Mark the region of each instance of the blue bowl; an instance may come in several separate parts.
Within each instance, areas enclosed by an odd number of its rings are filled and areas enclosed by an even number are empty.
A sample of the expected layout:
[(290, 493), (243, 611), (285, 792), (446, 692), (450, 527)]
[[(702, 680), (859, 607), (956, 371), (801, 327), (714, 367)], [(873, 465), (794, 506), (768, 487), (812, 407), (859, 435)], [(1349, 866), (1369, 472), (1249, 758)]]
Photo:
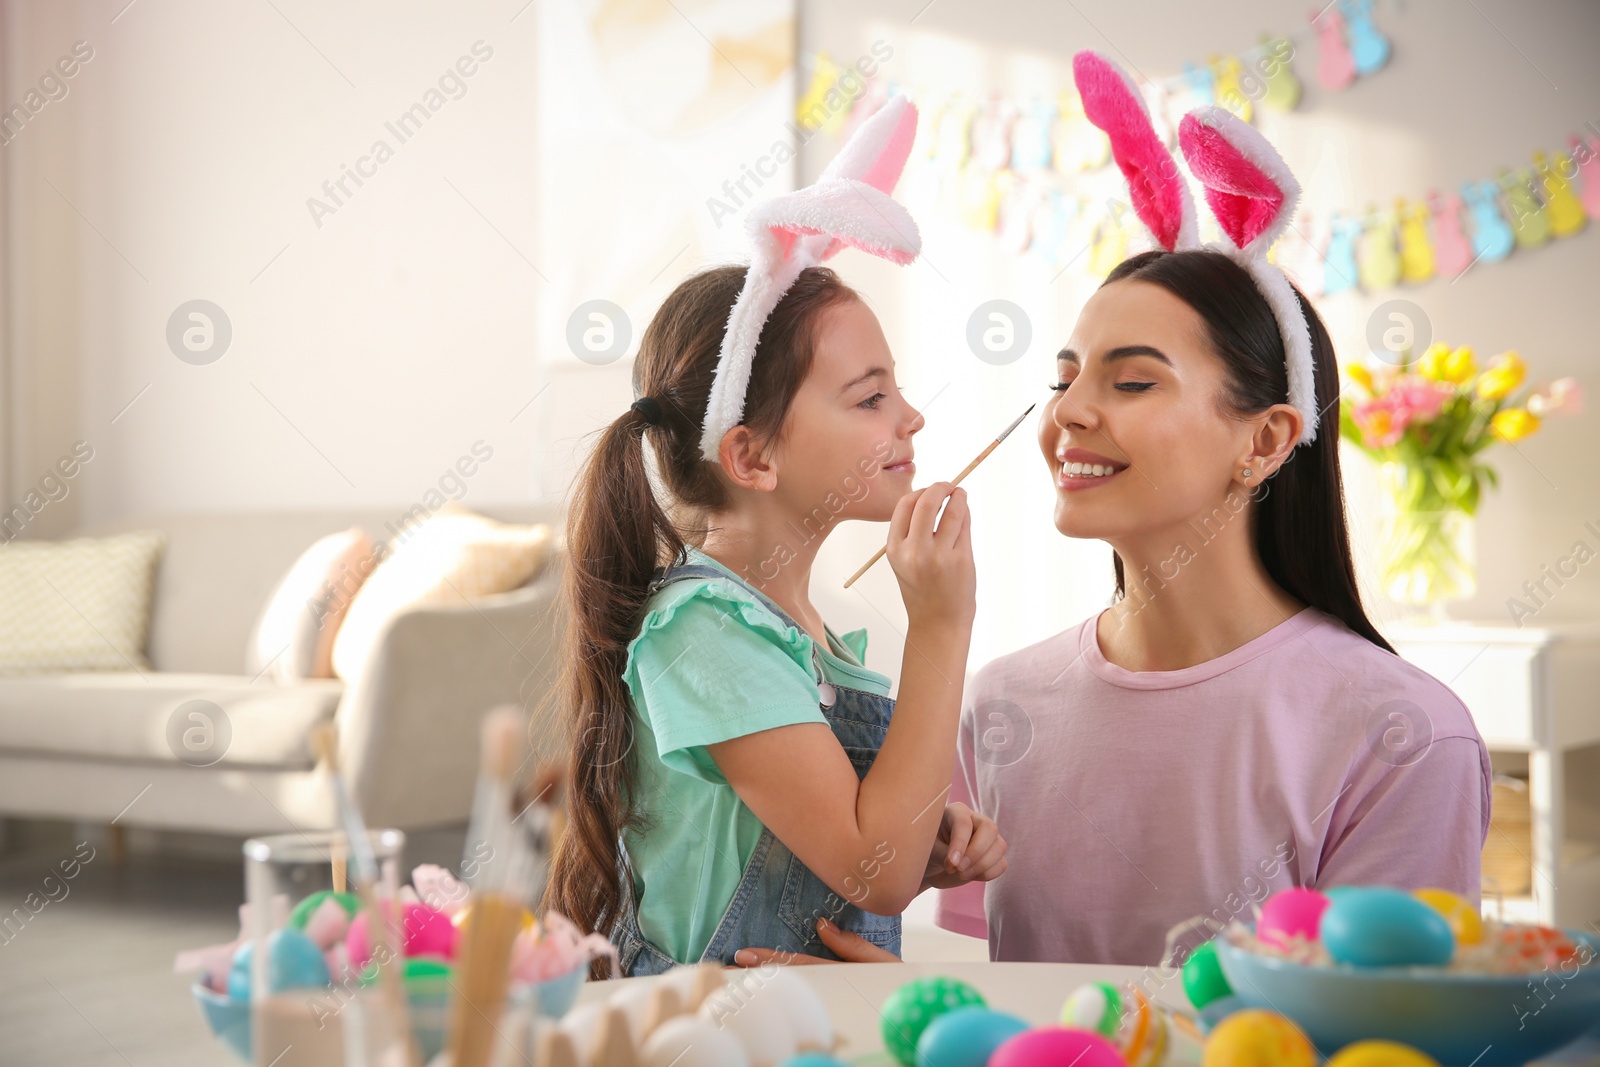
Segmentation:
[[(442, 976), (435, 979), (413, 980), (406, 984), (414, 1038), (423, 1062), (430, 1060), (442, 1050), (447, 1034), (452, 990), (448, 978)], [(210, 1031), (244, 1063), (252, 1063), (251, 1012), (248, 1001), (235, 1001), (197, 981), (190, 987)], [(573, 1006), (590, 969), (586, 963), (566, 974), (540, 983), (512, 987), (508, 994), (513, 1008), (529, 1009), (543, 1017), (560, 1018)]]
[[(1517, 1067), (1570, 1044), (1600, 1023), (1600, 959), (1593, 954), (1585, 965), (1533, 975), (1465, 975), (1425, 967), (1369, 968), (1309, 966), (1253, 953), (1231, 944), (1224, 935), (1216, 941), (1219, 963), (1235, 994), (1245, 1006), (1275, 1011), (1297, 1022), (1325, 1057), (1358, 1040), (1385, 1039), (1411, 1045), (1449, 1067)], [(1567, 930), (1568, 935), (1600, 955), (1600, 939)]]

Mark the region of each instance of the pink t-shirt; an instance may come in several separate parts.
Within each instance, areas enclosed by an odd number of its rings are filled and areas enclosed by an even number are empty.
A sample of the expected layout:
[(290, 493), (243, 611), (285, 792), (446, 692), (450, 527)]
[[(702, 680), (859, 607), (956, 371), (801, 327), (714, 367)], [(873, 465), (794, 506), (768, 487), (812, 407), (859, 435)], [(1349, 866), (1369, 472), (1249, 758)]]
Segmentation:
[(988, 939), (992, 960), (1160, 964), (1168, 929), (1184, 920), (1207, 915), (1224, 925), (1279, 888), (1361, 884), (1443, 888), (1479, 900), (1480, 851), (1489, 827), (1491, 770), (1486, 750), (1466, 707), (1445, 684), (1356, 634), (1334, 616), (1311, 607), (1220, 658), (1172, 672), (1131, 672), (1108, 662), (1099, 650), (1095, 618), (984, 666), (968, 688), (962, 712), (953, 795), (995, 819), (1008, 844), (1008, 869), (998, 880), (940, 892), (934, 921), (946, 929)]

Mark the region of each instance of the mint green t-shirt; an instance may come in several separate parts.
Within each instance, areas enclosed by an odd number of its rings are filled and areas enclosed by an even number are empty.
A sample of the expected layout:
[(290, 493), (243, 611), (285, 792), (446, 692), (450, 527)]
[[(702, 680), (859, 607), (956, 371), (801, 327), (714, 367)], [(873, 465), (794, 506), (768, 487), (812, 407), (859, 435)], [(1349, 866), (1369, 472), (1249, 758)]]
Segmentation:
[[(695, 962), (702, 956), (731, 900), (764, 827), (720, 773), (704, 746), (767, 729), (799, 723), (825, 723), (812, 666), (813, 639), (805, 630), (787, 625), (715, 559), (691, 547), (688, 562), (716, 567), (731, 577), (684, 580), (660, 589), (648, 603), (639, 634), (631, 641), (623, 674), (638, 713), (636, 799), (648, 827), (644, 832), (625, 831), (623, 839), (633, 865), (640, 930), (650, 942), (680, 962)], [(891, 679), (865, 667), (866, 629), (836, 635), (829, 628), (830, 648), (821, 651), (822, 675), (832, 684), (888, 696)]]

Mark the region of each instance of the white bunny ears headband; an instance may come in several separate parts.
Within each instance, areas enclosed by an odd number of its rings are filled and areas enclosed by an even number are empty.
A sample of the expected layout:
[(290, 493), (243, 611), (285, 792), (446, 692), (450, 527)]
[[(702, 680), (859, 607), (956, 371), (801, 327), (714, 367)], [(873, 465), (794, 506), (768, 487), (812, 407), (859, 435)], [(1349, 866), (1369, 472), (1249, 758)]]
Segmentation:
[[(1285, 352), (1289, 403), (1303, 415), (1304, 425), (1297, 446), (1315, 440), (1319, 420), (1309, 326), (1286, 274), (1266, 260), (1267, 252), (1289, 224), (1302, 190), (1279, 154), (1259, 132), (1220, 106), (1203, 106), (1188, 112), (1179, 125), (1178, 142), (1192, 174), (1203, 184), (1208, 205), (1228, 240), (1205, 247), (1227, 254), (1249, 272), (1275, 316)], [(1136, 86), (1120, 68), (1098, 53), (1085, 49), (1073, 57), (1074, 76), (1087, 118), (1108, 134), (1114, 159), (1128, 181), (1133, 210), (1161, 246), (1169, 251), (1199, 249), (1195, 209), (1189, 190), (1171, 154), (1154, 131), (1148, 109)]]
[(723, 436), (742, 419), (756, 348), (766, 320), (804, 269), (819, 264), (845, 247), (855, 247), (902, 265), (914, 259), (920, 250), (920, 235), (908, 212), (890, 197), (912, 147), (918, 115), (914, 106), (903, 97), (895, 97), (863, 123), (813, 185), (753, 206), (745, 222), (755, 248), (742, 290), (730, 312), (702, 430), (701, 447), (704, 458), (715, 463)]

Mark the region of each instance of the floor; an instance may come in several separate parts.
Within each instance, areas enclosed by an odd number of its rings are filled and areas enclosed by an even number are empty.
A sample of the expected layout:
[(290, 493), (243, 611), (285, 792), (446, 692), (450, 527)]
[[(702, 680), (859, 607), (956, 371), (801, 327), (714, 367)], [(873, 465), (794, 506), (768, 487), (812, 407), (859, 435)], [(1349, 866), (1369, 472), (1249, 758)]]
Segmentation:
[[(226, 1049), (211, 1038), (188, 991), (189, 979), (172, 973), (177, 951), (230, 940), (236, 935), (243, 884), (240, 859), (212, 856), (131, 853), (120, 865), (113, 863), (102, 839), (62, 826), (10, 844), (0, 856), (0, 923), (10, 916), (10, 925), (0, 926), (0, 1065), (17, 1067), (227, 1067), (234, 1062)], [(985, 943), (939, 930), (931, 926), (931, 901), (919, 900), (907, 914), (903, 948), (908, 961), (987, 959)], [(73, 879), (62, 881), (60, 863), (76, 855), (80, 864)], [(408, 847), (408, 860), (419, 859)]]

